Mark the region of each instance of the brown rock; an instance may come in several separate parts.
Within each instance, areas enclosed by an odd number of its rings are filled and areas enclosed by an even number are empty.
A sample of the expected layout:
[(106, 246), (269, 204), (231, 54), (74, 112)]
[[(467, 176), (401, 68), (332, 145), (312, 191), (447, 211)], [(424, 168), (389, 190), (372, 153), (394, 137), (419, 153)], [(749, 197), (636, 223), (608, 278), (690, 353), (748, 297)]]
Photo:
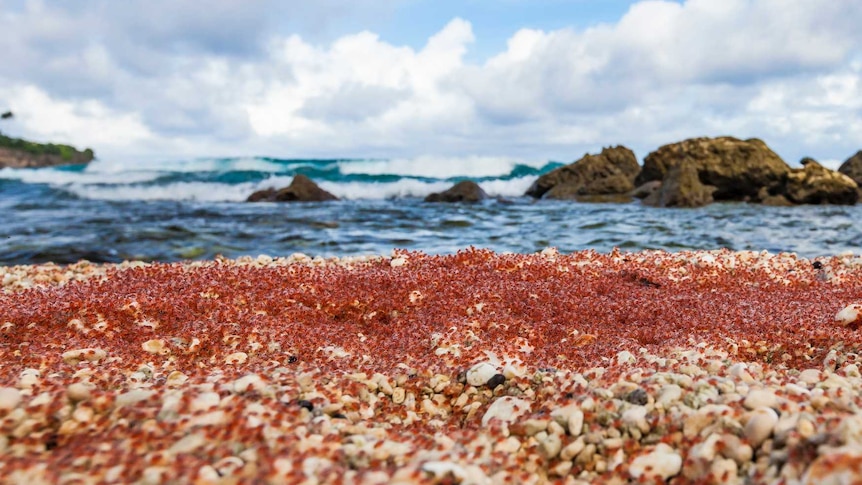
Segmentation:
[(457, 183), (449, 189), (443, 192), (430, 194), (425, 198), (425, 202), (477, 202), (482, 200), (488, 198), (487, 194), (477, 183), (470, 181), (462, 181)]
[(755, 200), (762, 187), (773, 188), (781, 184), (786, 174), (790, 172), (790, 167), (762, 141), (758, 139), (741, 140), (731, 137), (697, 138), (663, 146), (645, 157), (643, 169), (634, 181), (637, 186), (648, 182), (663, 179), (670, 169), (683, 161), (690, 161), (697, 171), (699, 180), (704, 184), (714, 186), (716, 190), (711, 196), (716, 200)]
[(838, 172), (848, 176), (856, 182), (859, 187), (862, 187), (862, 149), (856, 153), (856, 154), (849, 158), (838, 168)]
[(663, 179), (660, 188), (642, 200), (644, 204), (659, 207), (700, 207), (713, 202), (714, 187), (703, 184), (698, 177), (698, 171), (694, 163), (689, 160), (685, 160), (672, 166)]
[(801, 161), (803, 168), (793, 170), (787, 175), (783, 195), (791, 202), (795, 204), (831, 204), (854, 205), (859, 199), (858, 186), (855, 181), (845, 174), (825, 168), (813, 159), (806, 158)]
[(634, 189), (634, 179), (640, 169), (634, 153), (628, 148), (619, 146), (605, 149), (598, 155), (586, 155), (574, 163), (561, 167), (539, 177), (525, 194), (537, 198), (568, 199), (577, 199), (583, 196), (593, 196), (617, 194), (626, 194)]
[(644, 199), (654, 193), (660, 189), (662, 184), (660, 180), (652, 180), (654, 181), (647, 182), (639, 186), (633, 191), (632, 196), (639, 199)]
[(308, 202), (338, 200), (336, 196), (322, 189), (305, 175), (297, 174), (294, 178), (289, 186), (278, 190), (271, 188), (260, 190), (253, 193), (248, 197), (247, 202)]

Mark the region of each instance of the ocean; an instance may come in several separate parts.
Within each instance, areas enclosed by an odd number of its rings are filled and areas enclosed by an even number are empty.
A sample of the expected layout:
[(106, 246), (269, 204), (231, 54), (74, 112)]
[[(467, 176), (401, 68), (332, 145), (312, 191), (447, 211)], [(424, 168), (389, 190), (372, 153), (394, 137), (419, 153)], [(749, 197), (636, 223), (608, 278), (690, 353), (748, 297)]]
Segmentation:
[[(563, 164), (556, 161), (529, 163), (499, 158), (336, 159), (310, 160), (255, 157), (247, 158), (215, 158), (142, 163), (96, 160), (88, 165), (35, 169), (0, 169), (0, 265), (51, 263), (63, 264), (85, 259), (94, 262), (117, 262), (125, 260), (174, 261), (260, 255), (285, 256), (298, 252), (321, 257), (390, 253), (395, 247), (445, 255), (472, 246), (503, 252), (532, 253), (553, 245), (562, 253), (588, 249), (599, 251), (661, 249), (665, 250), (714, 249), (786, 251), (809, 257), (862, 251), (862, 206), (816, 206), (770, 207), (741, 203), (723, 203), (695, 209), (662, 209), (642, 206), (639, 201), (625, 204), (535, 200), (522, 195), (538, 176)], [(287, 186), (296, 173), (304, 174), (343, 200), (323, 203), (245, 203), (246, 197), (259, 188)], [(465, 179), (477, 181), (493, 198), (478, 204), (423, 203), (423, 197)]]

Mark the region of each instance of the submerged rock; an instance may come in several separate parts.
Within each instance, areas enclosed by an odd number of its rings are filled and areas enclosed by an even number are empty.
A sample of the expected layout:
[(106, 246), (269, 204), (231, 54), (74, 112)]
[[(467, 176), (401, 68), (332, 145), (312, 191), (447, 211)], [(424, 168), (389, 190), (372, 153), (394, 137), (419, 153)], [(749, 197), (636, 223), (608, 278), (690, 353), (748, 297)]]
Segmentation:
[(598, 196), (627, 194), (635, 188), (634, 180), (640, 169), (637, 159), (631, 150), (622, 146), (604, 148), (599, 155), (587, 154), (582, 158), (571, 164), (561, 167), (539, 177), (527, 191), (526, 195), (536, 198), (589, 200), (588, 196)]
[(721, 137), (717, 138), (696, 138), (662, 146), (645, 157), (643, 168), (635, 180), (635, 185), (639, 186), (651, 181), (663, 180), (672, 168), (683, 162), (689, 162), (695, 168), (699, 180), (702, 184), (715, 187), (712, 197), (715, 201), (730, 200), (756, 200), (762, 188), (771, 189), (780, 185), (791, 170), (789, 166), (762, 141), (758, 139), (741, 140), (733, 137)]
[(338, 197), (321, 188), (305, 175), (297, 174), (294, 178), (289, 186), (279, 189), (270, 188), (256, 191), (248, 197), (247, 202), (309, 202), (338, 200)]
[(477, 202), (488, 198), (488, 194), (475, 182), (466, 180), (457, 183), (449, 189), (443, 192), (430, 194), (425, 198), (425, 202)]

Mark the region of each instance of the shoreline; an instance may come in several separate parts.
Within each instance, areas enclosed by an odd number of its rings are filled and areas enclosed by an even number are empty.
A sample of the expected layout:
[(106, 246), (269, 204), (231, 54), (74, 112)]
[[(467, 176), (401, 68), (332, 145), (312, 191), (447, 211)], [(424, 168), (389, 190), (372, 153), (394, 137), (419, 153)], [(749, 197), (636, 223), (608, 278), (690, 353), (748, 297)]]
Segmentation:
[(859, 370), (862, 332), (834, 320), (840, 310), (862, 302), (862, 256), (844, 255), (810, 260), (786, 253), (716, 251), (576, 253), (501, 254), (472, 249), (443, 257), (396, 250), (392, 255), (334, 259), (304, 257), (219, 259), (205, 262), (50, 265), (0, 267), (0, 370), (0, 451), (8, 456), (0, 472), (14, 481), (72, 477), (157, 483), (169, 478), (191, 483), (279, 482), (434, 483), (626, 483), (632, 481), (794, 483), (825, 482), (843, 472), (862, 479), (854, 463), (862, 462), (862, 374)]

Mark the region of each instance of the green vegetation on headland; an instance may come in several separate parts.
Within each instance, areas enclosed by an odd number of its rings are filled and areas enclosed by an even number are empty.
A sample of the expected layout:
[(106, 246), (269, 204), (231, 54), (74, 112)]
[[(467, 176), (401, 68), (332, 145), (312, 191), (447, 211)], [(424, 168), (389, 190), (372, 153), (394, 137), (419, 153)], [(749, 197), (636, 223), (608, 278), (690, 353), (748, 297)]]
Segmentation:
[(88, 163), (94, 159), (94, 152), (90, 148), (80, 151), (73, 147), (68, 145), (48, 143), (44, 144), (7, 136), (0, 132), (0, 167), (27, 168), (73, 164), (83, 164)]
[(93, 150), (88, 148), (81, 152), (72, 146), (60, 144), (43, 144), (29, 141), (22, 139), (9, 137), (0, 133), (0, 147), (13, 149), (23, 151), (35, 155), (57, 155), (66, 161), (72, 161), (76, 154), (83, 154), (91, 160), (95, 157)]

